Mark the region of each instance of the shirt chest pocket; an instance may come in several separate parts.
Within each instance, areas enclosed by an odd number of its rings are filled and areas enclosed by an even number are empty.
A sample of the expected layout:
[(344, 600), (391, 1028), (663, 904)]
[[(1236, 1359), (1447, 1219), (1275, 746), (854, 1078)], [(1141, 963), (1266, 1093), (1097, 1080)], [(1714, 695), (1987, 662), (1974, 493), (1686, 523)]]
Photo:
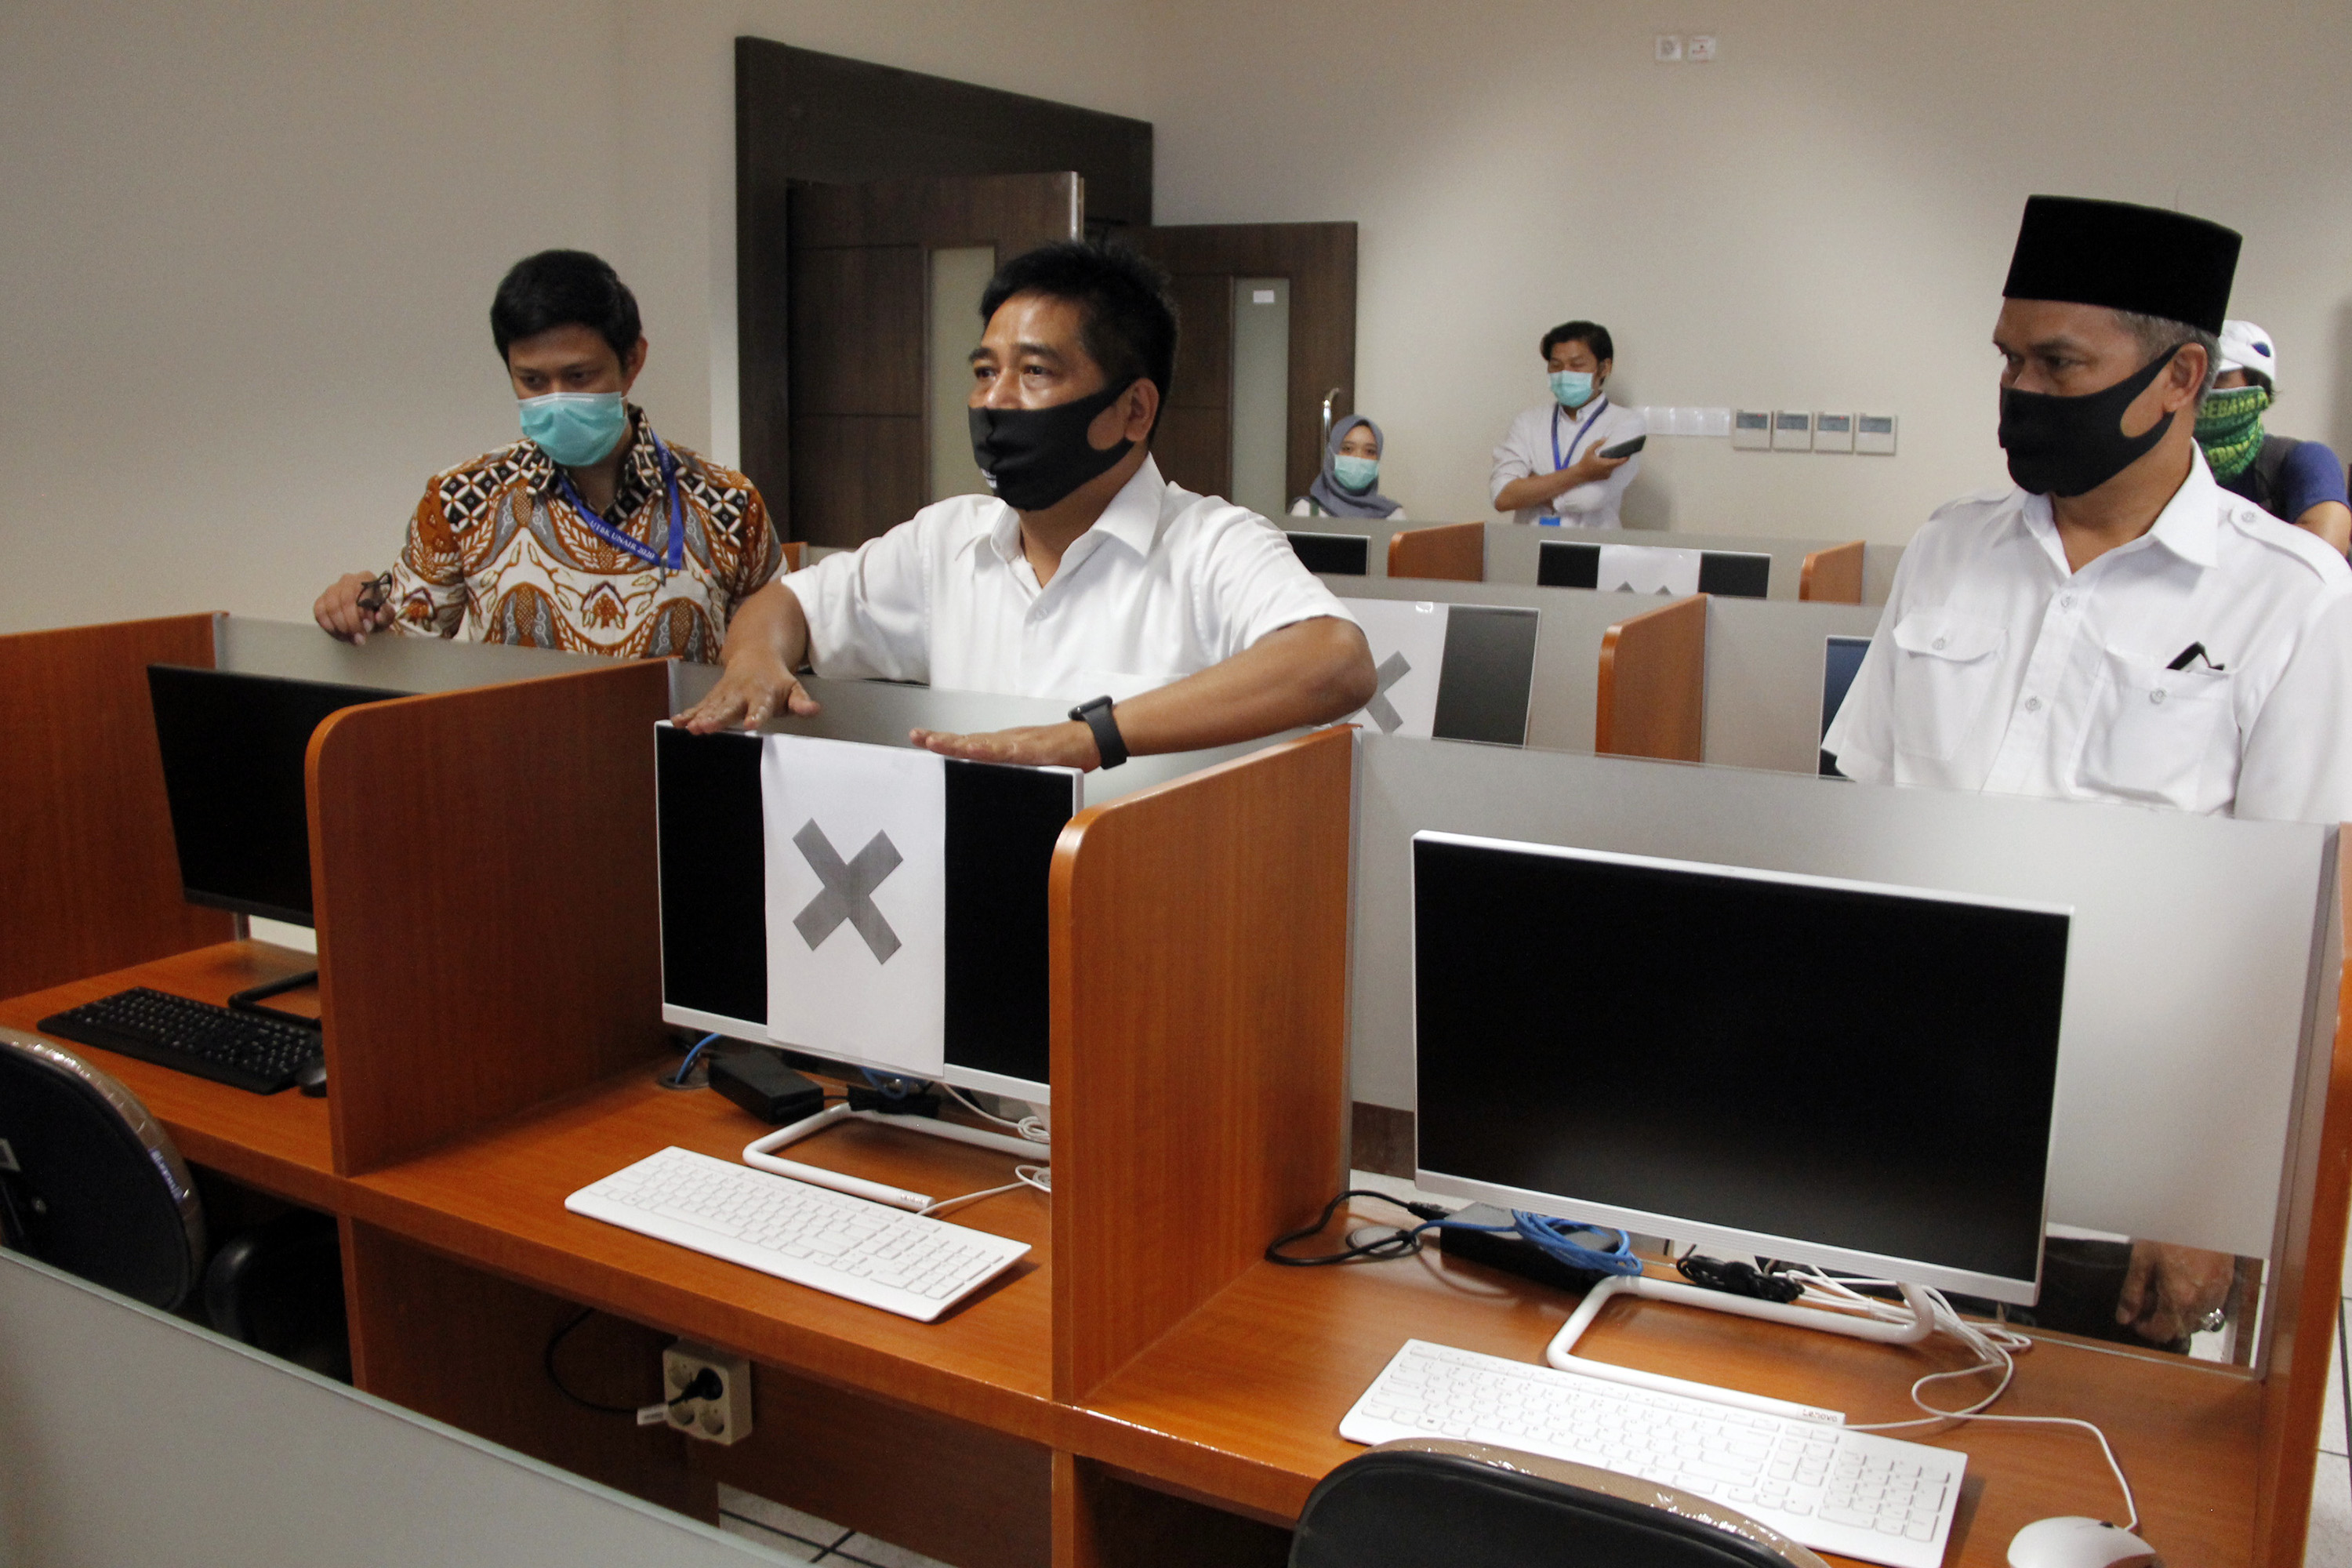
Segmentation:
[(2221, 742), (2234, 733), (2231, 675), (2204, 668), (2174, 670), (2109, 650), (2105, 654), (2078, 766), (2078, 783), (2085, 788), (2112, 796), (2191, 810), (2208, 809), (2200, 789)]
[(1894, 676), (1895, 738), (1898, 751), (1946, 762), (1958, 752), (1978, 722), (1996, 686), (2007, 631), (2001, 626), (1940, 608), (1913, 611), (1895, 625), (1892, 639), (1895, 647)]

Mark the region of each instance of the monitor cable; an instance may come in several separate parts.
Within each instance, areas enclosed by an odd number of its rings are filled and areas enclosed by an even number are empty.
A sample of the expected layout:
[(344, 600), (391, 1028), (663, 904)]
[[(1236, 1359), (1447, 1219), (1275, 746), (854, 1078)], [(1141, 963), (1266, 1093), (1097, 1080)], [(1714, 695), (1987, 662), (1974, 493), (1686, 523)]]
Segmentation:
[[(1265, 1250), (1266, 1261), (1287, 1267), (1314, 1267), (1401, 1258), (1420, 1253), (1426, 1232), (1446, 1228), (1514, 1234), (1570, 1268), (1606, 1275), (1638, 1274), (1642, 1266), (1626, 1232), (1513, 1210), (1511, 1225), (1467, 1225), (1439, 1205), (1400, 1199), (1371, 1189), (1350, 1189), (1334, 1196), (1313, 1223), (1275, 1238)], [(1327, 1228), (1339, 1209), (1351, 1198), (1369, 1198), (1406, 1209), (1421, 1223), (1409, 1226), (1356, 1228), (1339, 1252), (1301, 1256), (1285, 1250)], [(1580, 1235), (1602, 1238), (1608, 1245), (1595, 1247), (1577, 1239)], [(1369, 1239), (1357, 1239), (1366, 1228), (1375, 1232)]]
[[(2104, 1431), (2092, 1422), (2076, 1417), (1992, 1415), (1989, 1408), (2007, 1392), (2016, 1375), (2015, 1357), (2033, 1349), (2032, 1339), (2006, 1327), (1969, 1322), (1956, 1310), (1940, 1290), (1921, 1291), (1932, 1306), (1937, 1329), (1957, 1340), (1978, 1357), (1972, 1365), (1923, 1375), (1910, 1384), (1909, 1398), (1924, 1415), (1900, 1421), (1845, 1424), (1852, 1431), (1891, 1431), (1969, 1421), (2071, 1427), (2088, 1433), (2096, 1441), (2124, 1498), (2126, 1531), (2137, 1531), (2139, 1517), (2130, 1483)], [(1892, 1322), (1907, 1321), (1907, 1314), (1895, 1304), (1863, 1293), (1865, 1289), (1894, 1289), (1895, 1281), (1833, 1278), (1809, 1265), (1781, 1265), (1769, 1271), (1687, 1254), (1677, 1265), (1694, 1283), (1707, 1284), (1701, 1273), (1718, 1271), (1734, 1278), (1741, 1268), (1762, 1282), (1780, 1281), (1771, 1289), (1794, 1289), (1787, 1299), (1825, 1310), (1855, 1313)], [(1996, 1379), (1989, 1393), (1956, 1410), (1942, 1407), (1925, 1397), (1931, 1384), (1991, 1374)], [(1761, 1295), (1763, 1290), (1717, 1285), (1740, 1294)]]

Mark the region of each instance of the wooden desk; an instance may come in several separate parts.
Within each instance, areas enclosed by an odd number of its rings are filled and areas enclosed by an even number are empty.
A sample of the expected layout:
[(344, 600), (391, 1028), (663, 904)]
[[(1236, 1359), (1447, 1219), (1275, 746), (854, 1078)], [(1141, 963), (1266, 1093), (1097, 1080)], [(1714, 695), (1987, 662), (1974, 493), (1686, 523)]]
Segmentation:
[[(1034, 1244), (1022, 1268), (938, 1325), (921, 1326), (566, 1214), (564, 1194), (667, 1143), (731, 1155), (759, 1127), (713, 1095), (657, 1089), (657, 994), (639, 891), (653, 886), (649, 724), (667, 708), (658, 669), (613, 668), (345, 710), (313, 737), (310, 767), (331, 1097), (257, 1097), (97, 1050), (90, 1056), (147, 1102), (194, 1164), (340, 1219), (359, 1383), (372, 1393), (665, 1505), (708, 1517), (720, 1479), (971, 1568), (1280, 1562), (1286, 1525), (1318, 1477), (1357, 1450), (1336, 1436), (1338, 1417), (1408, 1335), (1533, 1359), (1567, 1310), (1566, 1298), (1442, 1262), (1299, 1271), (1255, 1261), (1265, 1237), (1311, 1215), (1344, 1176), (1345, 990), (1352, 752), (1345, 733), (1323, 732), (1089, 810), (1064, 834), (1053, 873), (1056, 1196), (1011, 1193), (960, 1217)], [(2140, 1489), (2150, 1536), (2174, 1564), (2298, 1563), (2352, 1166), (2352, 1052), (2339, 1047), (2323, 1136), (2300, 1152), (2273, 1299), (2281, 1304), (2270, 1381), (2054, 1343), (2032, 1352), (2005, 1410), (2079, 1412), (2105, 1425)], [(1630, 1302), (1595, 1329), (1590, 1351), (1713, 1382), (1840, 1405), (1859, 1419), (1904, 1415), (1902, 1389), (1932, 1355)], [(1954, 1565), (1994, 1564), (2022, 1521), (2111, 1507), (2103, 1463), (2076, 1435), (1974, 1427), (1949, 1438), (1975, 1460)], [(551, 1335), (586, 1306), (604, 1309), (565, 1344), (566, 1380), (598, 1402), (634, 1405), (655, 1398), (658, 1346), (681, 1334), (755, 1360), (754, 1434), (725, 1450), (566, 1404), (541, 1364)], [(243, 942), (202, 948), (0, 1003), (11, 1026), (141, 983), (209, 1000), (310, 964), (307, 956)], [(1012, 1158), (862, 1127), (827, 1132), (803, 1156), (942, 1194), (1003, 1182)], [(453, 784), (403, 759), (479, 756), (462, 823), (449, 823)], [(404, 846), (382, 898), (385, 841)]]
[[(1293, 1518), (1318, 1479), (1360, 1449), (1337, 1436), (1338, 1421), (1406, 1338), (1420, 1338), (1538, 1363), (1574, 1298), (1475, 1265), (1446, 1260), (1433, 1248), (1414, 1261), (1301, 1269), (1261, 1264), (1098, 1389), (1086, 1407), (1100, 1419), (1074, 1430), (1071, 1443), (1090, 1458), (1275, 1522)], [(2242, 1563), (2252, 1529), (2262, 1385), (2234, 1371), (2053, 1338), (2020, 1359), (2018, 1380), (1998, 1407), (2005, 1415), (2088, 1415), (2104, 1426), (2136, 1488), (2147, 1535), (2173, 1564)], [(1842, 1407), (1854, 1423), (1908, 1419), (1907, 1386), (1923, 1373), (1968, 1364), (1958, 1347), (1942, 1339), (1918, 1349), (1881, 1345), (1654, 1302), (1620, 1300), (1580, 1342), (1579, 1353), (1784, 1398)], [(2035, 1519), (2063, 1514), (2117, 1515), (2121, 1500), (2092, 1439), (2075, 1430), (1976, 1424), (1895, 1435), (1967, 1452), (1970, 1463), (1947, 1568), (2001, 1565), (2014, 1531)], [(1398, 1215), (1373, 1205), (1351, 1223), (1392, 1225)]]

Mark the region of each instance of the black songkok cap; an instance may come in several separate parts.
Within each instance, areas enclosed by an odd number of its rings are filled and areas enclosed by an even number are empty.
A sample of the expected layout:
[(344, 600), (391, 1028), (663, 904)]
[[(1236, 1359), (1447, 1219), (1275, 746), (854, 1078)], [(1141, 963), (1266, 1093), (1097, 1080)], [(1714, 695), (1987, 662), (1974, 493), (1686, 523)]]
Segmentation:
[(2037, 195), (2028, 198), (2003, 297), (2093, 304), (2189, 324), (2218, 335), (2222, 328), (2242, 236), (2200, 217), (2119, 202)]

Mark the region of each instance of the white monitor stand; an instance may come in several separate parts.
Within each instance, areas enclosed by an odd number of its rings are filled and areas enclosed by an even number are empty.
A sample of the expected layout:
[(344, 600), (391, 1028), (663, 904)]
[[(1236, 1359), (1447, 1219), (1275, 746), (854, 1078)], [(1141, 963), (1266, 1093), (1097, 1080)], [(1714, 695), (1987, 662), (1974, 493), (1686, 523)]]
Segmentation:
[(746, 1146), (740, 1157), (746, 1164), (809, 1184), (912, 1211), (925, 1210), (934, 1203), (932, 1196), (778, 1157), (773, 1152), (814, 1134), (842, 1121), (855, 1119), (1023, 1156), (1034, 1163), (1050, 1164), (1050, 1144), (969, 1127), (933, 1117), (880, 1112), (837, 1104), (766, 1135)]
[(1547, 1347), (1545, 1360), (1551, 1366), (1663, 1393), (1746, 1405), (1777, 1415), (1817, 1419), (1835, 1417), (1834, 1413), (1714, 1385), (1704, 1384), (1573, 1355), (1573, 1346), (1608, 1302), (1622, 1294), (1676, 1303), (1882, 1342), (1917, 1343), (1935, 1332), (1934, 1307), (1923, 1288), (1907, 1284), (1899, 1286), (1914, 1321), (1898, 1322), (1823, 1308), (1775, 1302), (1645, 1276), (1614, 1276), (1595, 1285)]

